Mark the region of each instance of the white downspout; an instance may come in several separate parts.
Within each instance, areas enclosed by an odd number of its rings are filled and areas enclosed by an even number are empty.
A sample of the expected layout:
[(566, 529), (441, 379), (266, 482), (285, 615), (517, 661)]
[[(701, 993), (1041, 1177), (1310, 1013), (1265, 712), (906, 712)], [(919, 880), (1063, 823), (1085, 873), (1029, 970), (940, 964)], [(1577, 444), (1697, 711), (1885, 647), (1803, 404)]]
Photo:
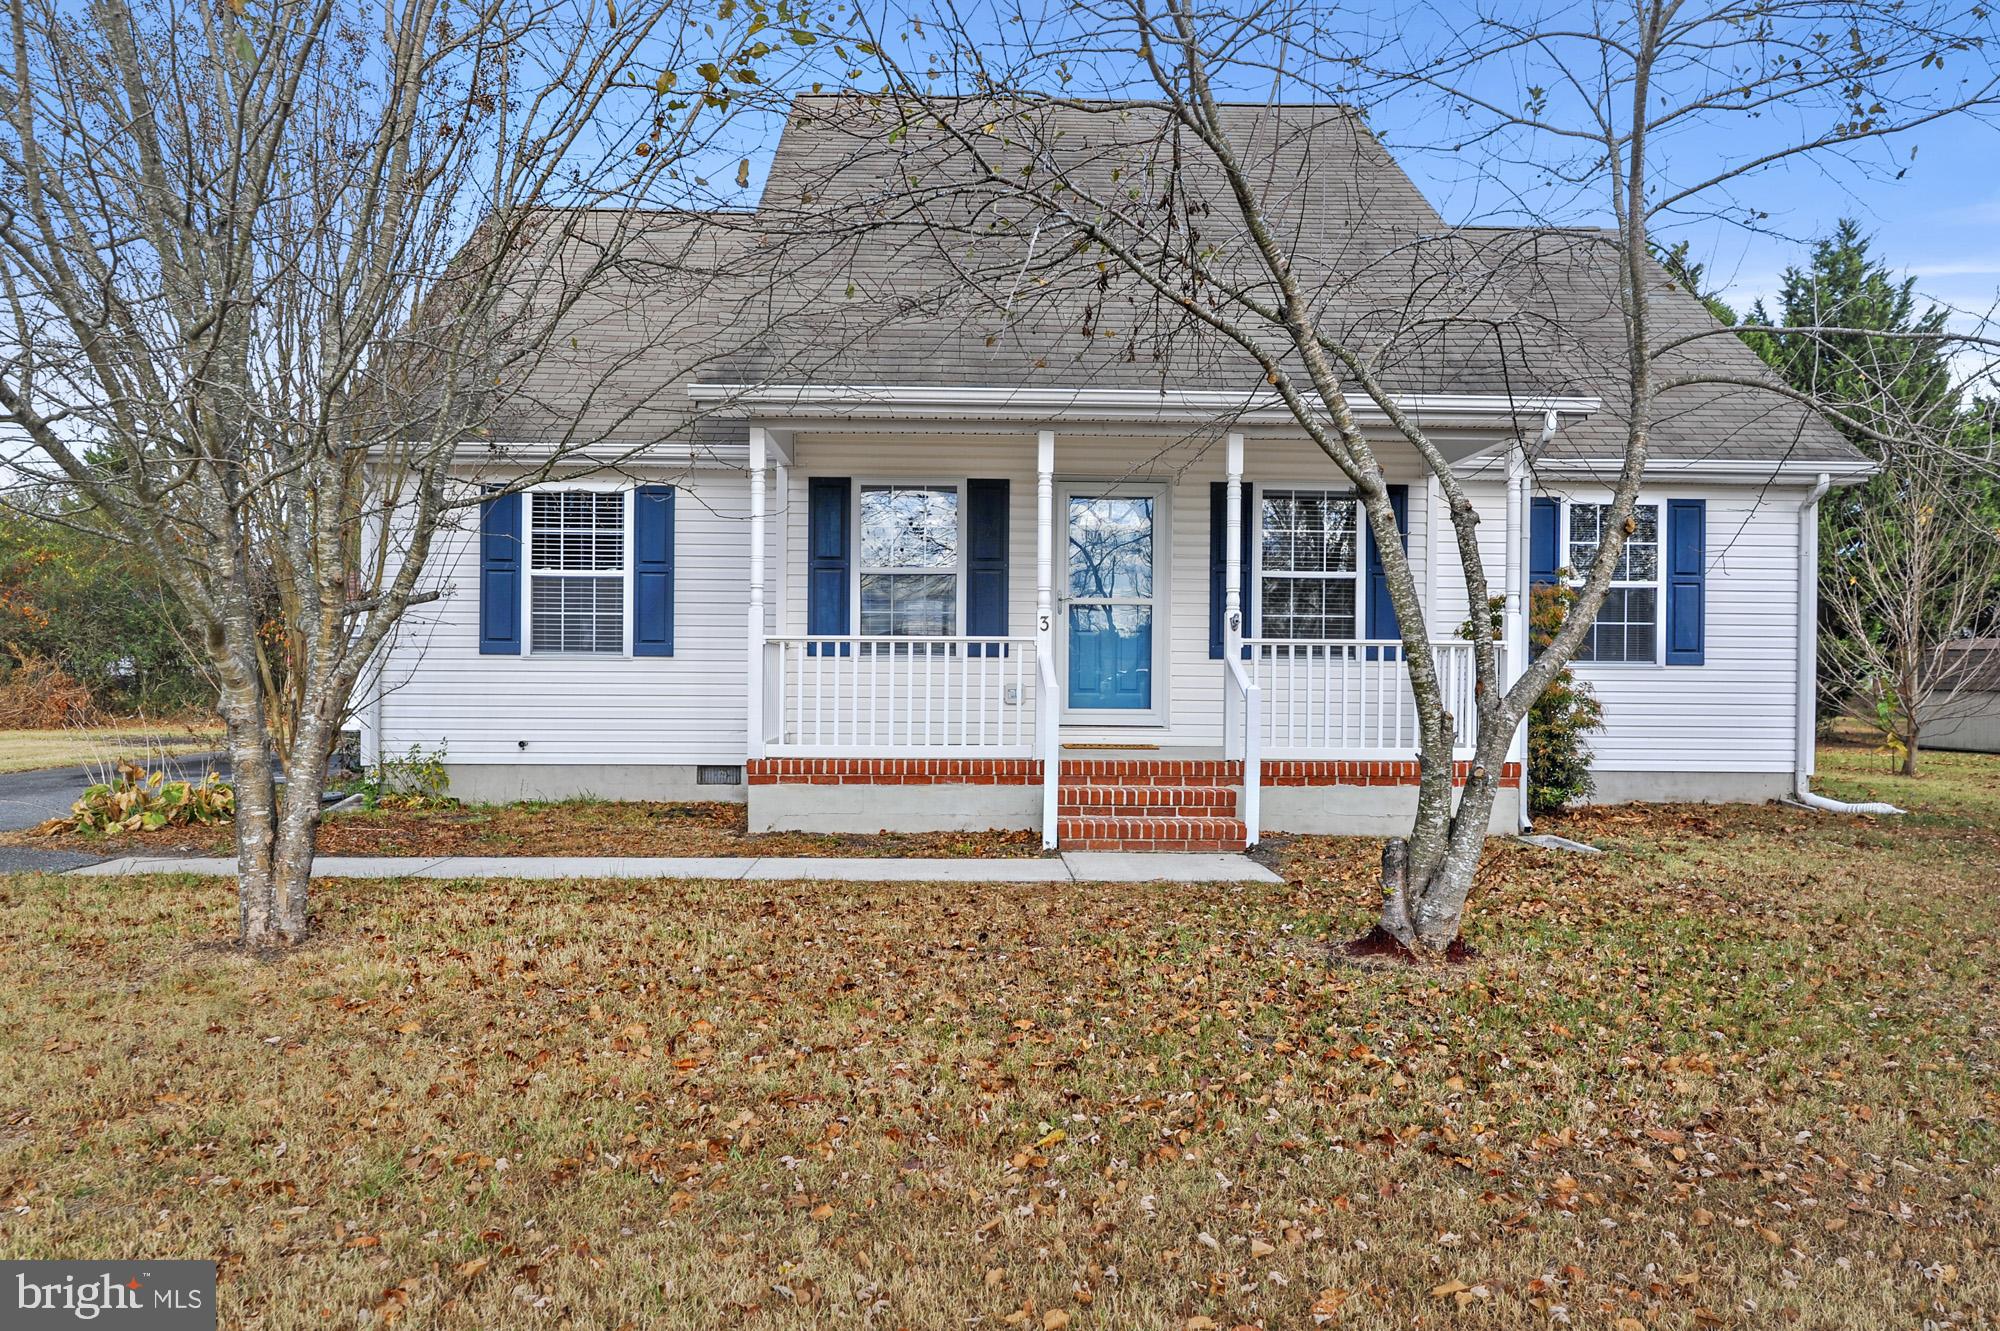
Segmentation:
[(1905, 811), (1887, 802), (1843, 802), (1819, 795), (1809, 789), (1815, 762), (1818, 591), (1818, 538), (1817, 505), (1830, 488), (1830, 475), (1821, 472), (1798, 510), (1798, 614), (1796, 656), (1798, 681), (1795, 720), (1795, 774), (1793, 796), (1795, 802), (1813, 809), (1840, 814), (1897, 815)]

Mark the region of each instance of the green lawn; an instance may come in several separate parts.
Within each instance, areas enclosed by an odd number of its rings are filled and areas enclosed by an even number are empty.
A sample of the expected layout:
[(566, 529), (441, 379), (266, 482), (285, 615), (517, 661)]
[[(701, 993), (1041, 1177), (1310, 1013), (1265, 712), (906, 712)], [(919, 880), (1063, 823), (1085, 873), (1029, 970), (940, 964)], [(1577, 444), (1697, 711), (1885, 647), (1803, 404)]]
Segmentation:
[(1917, 811), (1908, 820), (1842, 820), (1781, 808), (1593, 811), (1560, 824), (1611, 849), (1596, 859), (1497, 845), (1473, 910), (1474, 964), (1447, 972), (1355, 968), (1323, 945), (1362, 932), (1371, 914), (1373, 844), (1305, 839), (1289, 847), (1285, 886), (1156, 887), (347, 882), (319, 892), (317, 942), (275, 964), (235, 956), (227, 886), (199, 880), (0, 880), (0, 1255), (219, 1258), (225, 1326), (1058, 1327), (1993, 1327), (1998, 1290), (2000, 762), (1938, 754), (1915, 783), (1870, 771), (1877, 758), (1828, 752), (1825, 789), (1891, 798)]

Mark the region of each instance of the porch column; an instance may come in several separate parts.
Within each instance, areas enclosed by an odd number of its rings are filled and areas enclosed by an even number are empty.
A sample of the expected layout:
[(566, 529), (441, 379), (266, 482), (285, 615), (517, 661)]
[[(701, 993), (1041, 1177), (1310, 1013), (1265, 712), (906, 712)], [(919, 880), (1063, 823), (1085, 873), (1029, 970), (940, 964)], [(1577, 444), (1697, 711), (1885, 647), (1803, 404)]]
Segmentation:
[(1036, 590), (1037, 600), (1036, 632), (1038, 657), (1050, 650), (1053, 640), (1053, 591), (1054, 569), (1053, 504), (1053, 476), (1055, 437), (1053, 430), (1041, 430), (1038, 435), (1037, 464)]
[(1042, 763), (1042, 845), (1052, 851), (1058, 843), (1060, 760), (1059, 736), (1060, 684), (1054, 670), (1053, 588), (1055, 573), (1055, 548), (1053, 502), (1055, 431), (1045, 429), (1038, 432), (1036, 506), (1036, 583), (1037, 747)]
[(753, 425), (749, 431), (750, 531), (749, 605), (747, 610), (746, 713), (748, 759), (763, 759), (766, 743), (763, 714), (764, 692), (763, 677), (765, 624), (767, 431)]
[(1242, 432), (1231, 432), (1226, 435), (1225, 615), (1224, 620), (1226, 659), (1235, 660), (1240, 654), (1244, 609), (1241, 596), (1241, 504), (1245, 441)]
[(1242, 758), (1245, 734), (1239, 709), (1229, 703), (1230, 663), (1240, 657), (1243, 608), (1241, 600), (1241, 503), (1244, 438), (1240, 432), (1230, 432), (1225, 437), (1225, 495), (1223, 652), (1225, 661), (1223, 735), (1225, 757)]

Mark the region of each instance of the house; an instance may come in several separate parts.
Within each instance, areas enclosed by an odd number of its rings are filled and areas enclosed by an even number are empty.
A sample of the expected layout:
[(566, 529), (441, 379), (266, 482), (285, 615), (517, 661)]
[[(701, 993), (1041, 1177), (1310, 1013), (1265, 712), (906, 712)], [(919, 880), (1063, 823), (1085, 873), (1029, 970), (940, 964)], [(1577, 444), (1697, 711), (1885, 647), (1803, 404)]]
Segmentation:
[(2000, 638), (1986, 637), (1944, 644), (1939, 653), (1937, 682), (1918, 715), (1921, 746), (1931, 749), (2000, 754)]
[[(693, 286), (660, 347), (647, 343), (648, 298), (579, 312), (573, 371), (544, 366), (537, 407), (464, 462), (468, 486), (530, 476), (558, 435), (594, 441), (528, 490), (484, 502), (477, 530), (449, 533), (430, 570), (443, 594), (401, 626), (360, 709), (367, 754), (442, 749), (460, 796), (747, 799), (753, 829), (849, 830), (1023, 827), (1072, 847), (1238, 848), (1267, 831), (1378, 833), (1404, 829), (1415, 804), (1416, 725), (1379, 560), (1351, 493), (1241, 351), (1115, 268), (1034, 226), (1005, 196), (947, 191), (957, 141), (867, 101), (805, 98), (793, 110), (755, 215), (659, 220)], [(1450, 229), (1356, 118), (1335, 108), (1247, 106), (1234, 110), (1301, 267), (1466, 483), (1487, 578), (1503, 596), (1509, 668), (1524, 659), (1526, 588), (1587, 560), (1622, 452), (1622, 326), (1603, 237), (1592, 231)], [(1654, 433), (1635, 533), (1581, 664), (1608, 718), (1592, 744), (1600, 800), (1762, 800), (1790, 793), (1812, 767), (1816, 500), (1869, 465), (1812, 413), (1755, 387), (1762, 365), (1658, 271), (1654, 318), (1676, 349), (1661, 371), (1714, 380), (1669, 394)], [(1357, 395), (1352, 406), (1378, 442), (1456, 716), (1473, 716), (1467, 592), (1437, 486), (1384, 414)], [(1110, 103), (1033, 109), (1037, 142), (1093, 181), (1151, 180), (1167, 137), (1156, 107)], [(1231, 214), (1189, 166), (1157, 206), (1179, 208), (1227, 256)], [(1519, 830), (1526, 813), (1516, 792), (1495, 809), (1494, 831)], [(1519, 792), (1519, 736), (1504, 781)]]

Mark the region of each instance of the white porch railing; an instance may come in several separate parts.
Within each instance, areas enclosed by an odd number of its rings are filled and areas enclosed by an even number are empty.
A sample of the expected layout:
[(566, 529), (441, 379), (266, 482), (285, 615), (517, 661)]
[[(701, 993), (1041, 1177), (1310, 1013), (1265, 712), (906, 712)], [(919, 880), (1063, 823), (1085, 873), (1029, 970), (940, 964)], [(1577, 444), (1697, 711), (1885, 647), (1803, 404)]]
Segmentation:
[(1261, 690), (1239, 651), (1225, 656), (1224, 695), (1224, 723), (1225, 755), (1242, 761), (1242, 793), (1238, 812), (1247, 829), (1247, 844), (1254, 846), (1261, 838), (1261, 767), (1264, 729)]
[[(1418, 717), (1399, 641), (1313, 641), (1245, 639), (1250, 658), (1244, 665), (1260, 699), (1259, 735), (1264, 751), (1296, 758), (1411, 758), (1419, 745)], [(1472, 644), (1461, 639), (1432, 642), (1447, 709), (1455, 721), (1454, 752), (1463, 757), (1474, 741), (1476, 672)]]
[(766, 751), (772, 756), (823, 754), (859, 757), (939, 756), (972, 752), (991, 757), (1036, 756), (1042, 682), (1033, 638), (905, 637), (789, 635), (766, 638), (764, 664)]

